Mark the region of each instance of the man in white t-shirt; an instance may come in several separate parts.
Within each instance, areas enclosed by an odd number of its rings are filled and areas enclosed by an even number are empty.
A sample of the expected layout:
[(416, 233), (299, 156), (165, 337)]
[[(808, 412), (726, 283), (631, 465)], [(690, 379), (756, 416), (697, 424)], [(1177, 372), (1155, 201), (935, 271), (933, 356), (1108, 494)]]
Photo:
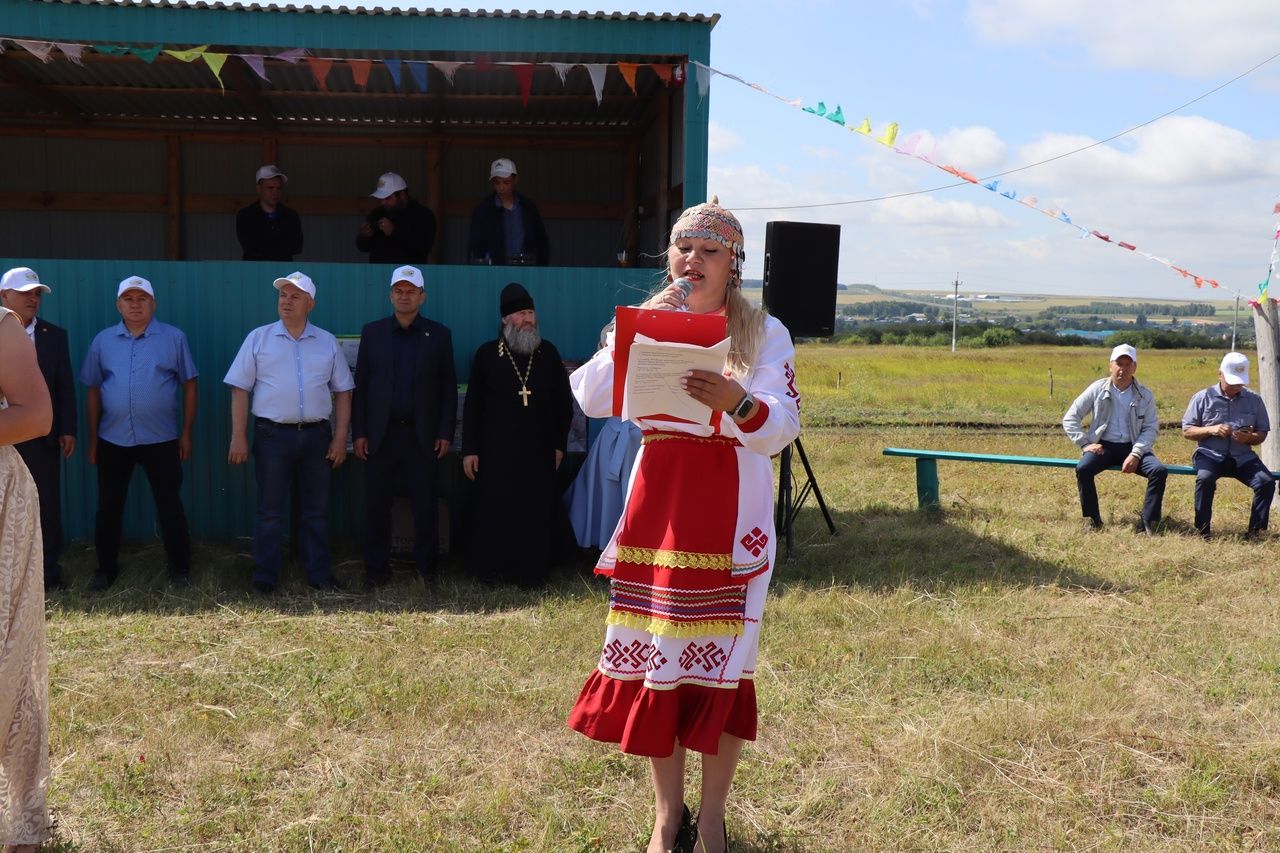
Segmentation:
[[(1118, 465), (1123, 473), (1137, 473), (1147, 478), (1148, 483), (1140, 520), (1137, 531), (1152, 534), (1160, 521), (1167, 470), (1152, 451), (1158, 428), (1158, 418), (1153, 393), (1135, 380), (1138, 352), (1132, 345), (1120, 344), (1111, 351), (1108, 377), (1095, 381), (1072, 403), (1061, 421), (1066, 434), (1084, 452), (1076, 470), (1082, 514), (1092, 529), (1103, 527), (1094, 480), (1099, 472)], [(1082, 425), (1086, 414), (1091, 419), (1087, 428)]]

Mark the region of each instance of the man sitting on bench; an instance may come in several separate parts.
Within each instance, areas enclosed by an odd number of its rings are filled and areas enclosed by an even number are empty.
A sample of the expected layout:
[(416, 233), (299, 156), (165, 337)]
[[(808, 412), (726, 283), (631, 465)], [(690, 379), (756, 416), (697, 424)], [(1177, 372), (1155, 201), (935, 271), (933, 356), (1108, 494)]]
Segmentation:
[[(1148, 482), (1140, 521), (1136, 527), (1138, 533), (1153, 534), (1161, 518), (1167, 470), (1152, 451), (1159, 427), (1154, 397), (1151, 391), (1136, 381), (1137, 351), (1132, 345), (1122, 344), (1112, 349), (1108, 377), (1093, 382), (1072, 404), (1064, 415), (1062, 423), (1066, 434), (1083, 452), (1076, 471), (1082, 514), (1092, 530), (1103, 527), (1094, 480), (1098, 472), (1119, 464), (1123, 473), (1138, 473), (1146, 477)], [(1082, 427), (1082, 420), (1087, 413), (1091, 415), (1089, 428)]]

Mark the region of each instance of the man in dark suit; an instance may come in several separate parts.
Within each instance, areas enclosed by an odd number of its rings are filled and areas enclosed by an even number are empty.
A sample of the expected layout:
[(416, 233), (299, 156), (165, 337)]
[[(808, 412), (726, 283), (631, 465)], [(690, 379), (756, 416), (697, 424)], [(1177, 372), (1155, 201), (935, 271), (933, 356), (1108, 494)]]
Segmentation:
[(37, 316), (43, 295), (51, 289), (41, 282), (34, 271), (24, 266), (7, 271), (0, 281), (0, 303), (18, 314), (35, 346), (39, 366), (49, 390), (53, 406), (53, 424), (49, 435), (15, 445), (36, 482), (39, 496), (44, 558), (44, 579), (46, 589), (64, 589), (59, 561), (62, 548), (60, 485), (60, 458), (69, 458), (74, 451), (76, 440), (76, 403), (67, 332)]
[(414, 560), (425, 582), (435, 574), (438, 545), (436, 501), (437, 461), (448, 452), (455, 430), (457, 402), (456, 376), (450, 329), (419, 314), (425, 299), (423, 275), (415, 266), (401, 266), (392, 274), (390, 297), (395, 313), (363, 327), (357, 361), (352, 416), (354, 453), (367, 463), (365, 564), (367, 589), (379, 587), (390, 580), (391, 505), (400, 473), (406, 477), (414, 524)]

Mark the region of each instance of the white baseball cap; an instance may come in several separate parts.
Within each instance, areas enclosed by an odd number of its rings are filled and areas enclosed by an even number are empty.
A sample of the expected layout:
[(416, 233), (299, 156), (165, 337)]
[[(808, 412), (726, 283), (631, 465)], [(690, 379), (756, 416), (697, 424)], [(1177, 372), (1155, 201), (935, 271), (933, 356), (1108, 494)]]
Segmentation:
[(11, 290), (22, 292), (28, 292), (39, 288), (45, 293), (51, 292), (51, 289), (40, 281), (35, 271), (26, 267), (19, 267), (8, 270), (0, 281), (0, 291)]
[(1243, 353), (1231, 352), (1224, 357), (1220, 365), (1220, 369), (1224, 381), (1230, 385), (1249, 385), (1249, 360)]
[(1136, 365), (1137, 359), (1137, 352), (1136, 348), (1128, 344), (1121, 344), (1114, 347), (1110, 356), (1110, 361), (1115, 362), (1120, 356), (1128, 356)]
[(499, 158), (492, 162), (490, 170), (490, 179), (497, 177), (505, 178), (517, 174), (517, 170), (516, 166), (512, 160), (508, 158)]
[(394, 172), (387, 172), (379, 177), (375, 191), (370, 196), (379, 199), (385, 199), (396, 192), (407, 189), (407, 185), (402, 176)]
[(316, 295), (316, 288), (311, 278), (301, 271), (295, 271), (287, 276), (274, 279), (273, 286), (278, 290), (287, 285), (292, 285), (304, 292), (314, 299)]
[(277, 177), (281, 178), (286, 184), (288, 180), (287, 175), (280, 171), (276, 165), (270, 164), (259, 167), (255, 176), (255, 181), (259, 182)]
[(154, 291), (150, 282), (144, 278), (137, 276), (130, 276), (121, 281), (118, 286), (117, 293), (117, 298), (122, 297), (128, 290), (139, 290), (154, 298)]
[(395, 284), (402, 282), (410, 283), (420, 289), (424, 289), (424, 282), (422, 272), (417, 268), (410, 265), (398, 267), (392, 274), (390, 282), (390, 286), (394, 287)]

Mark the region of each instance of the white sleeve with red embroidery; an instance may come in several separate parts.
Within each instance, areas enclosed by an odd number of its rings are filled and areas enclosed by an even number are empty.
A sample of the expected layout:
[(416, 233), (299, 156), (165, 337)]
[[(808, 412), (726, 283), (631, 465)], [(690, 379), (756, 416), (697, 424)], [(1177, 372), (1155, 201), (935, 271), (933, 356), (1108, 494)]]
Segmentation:
[(613, 358), (614, 334), (612, 330), (607, 335), (606, 346), (598, 351), (593, 358), (574, 371), (570, 377), (571, 392), (586, 416), (594, 418), (604, 418), (612, 416), (614, 367)]
[[(756, 358), (756, 366), (746, 378), (744, 384), (748, 392), (768, 407), (767, 417), (755, 430), (747, 431), (734, 423), (733, 428), (743, 445), (753, 451), (770, 456), (777, 454), (797, 437), (800, 429), (799, 412), (799, 393), (796, 380), (794, 347), (789, 332), (779, 320), (771, 316), (766, 318), (765, 339)], [(724, 421), (733, 424), (727, 415)]]

